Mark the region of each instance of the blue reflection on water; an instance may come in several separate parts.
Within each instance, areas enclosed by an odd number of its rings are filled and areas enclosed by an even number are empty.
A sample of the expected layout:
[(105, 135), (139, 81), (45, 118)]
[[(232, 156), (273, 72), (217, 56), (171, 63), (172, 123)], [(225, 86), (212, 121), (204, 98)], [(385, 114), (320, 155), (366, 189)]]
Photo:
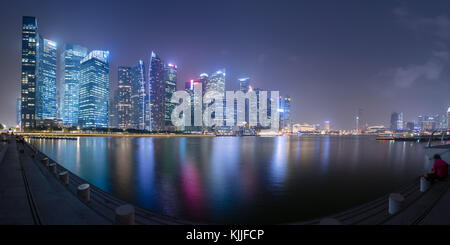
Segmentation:
[(281, 137), (218, 137), (210, 138), (180, 137), (158, 138), (145, 137), (133, 138), (81, 138), (77, 141), (33, 140), (41, 150), (73, 172), (97, 186), (127, 201), (154, 211), (200, 221), (236, 223), (285, 222), (312, 218), (339, 211), (378, 197), (391, 191), (427, 170), (430, 163), (424, 163), (423, 145), (416, 143), (407, 144), (378, 141), (371, 137), (305, 136), (285, 136)]

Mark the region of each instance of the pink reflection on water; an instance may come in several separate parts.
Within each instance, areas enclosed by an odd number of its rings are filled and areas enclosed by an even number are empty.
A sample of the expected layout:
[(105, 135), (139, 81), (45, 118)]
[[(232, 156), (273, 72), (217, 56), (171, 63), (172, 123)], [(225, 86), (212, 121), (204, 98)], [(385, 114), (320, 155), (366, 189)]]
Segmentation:
[(182, 167), (181, 179), (182, 181), (182, 190), (185, 200), (184, 204), (185, 202), (187, 205), (188, 214), (194, 218), (199, 219), (204, 218), (206, 214), (204, 210), (206, 205), (205, 201), (206, 201), (203, 184), (202, 185), (199, 173), (197, 169), (192, 162), (189, 162)]

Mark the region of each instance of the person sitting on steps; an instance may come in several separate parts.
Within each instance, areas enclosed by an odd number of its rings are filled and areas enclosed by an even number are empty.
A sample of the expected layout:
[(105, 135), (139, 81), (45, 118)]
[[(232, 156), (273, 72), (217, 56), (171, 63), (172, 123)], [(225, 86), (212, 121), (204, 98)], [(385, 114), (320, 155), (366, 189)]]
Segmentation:
[(430, 172), (424, 175), (424, 178), (429, 181), (434, 182), (434, 180), (441, 180), (446, 178), (448, 174), (448, 164), (444, 161), (441, 158), (439, 154), (435, 154), (433, 158), (434, 158), (435, 162), (434, 161), (433, 167)]

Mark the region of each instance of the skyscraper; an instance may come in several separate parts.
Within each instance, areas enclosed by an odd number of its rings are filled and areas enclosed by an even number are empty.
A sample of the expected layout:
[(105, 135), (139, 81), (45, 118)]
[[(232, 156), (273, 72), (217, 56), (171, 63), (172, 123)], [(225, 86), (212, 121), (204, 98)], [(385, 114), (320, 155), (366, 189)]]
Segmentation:
[(61, 114), (62, 120), (64, 125), (69, 126), (78, 126), (79, 93), (80, 81), (80, 62), (87, 54), (87, 48), (78, 45), (72, 44), (65, 44), (65, 47), (61, 57), (62, 59), (63, 73), (62, 90), (63, 94), (62, 97)]
[(283, 96), (279, 96), (279, 104), (278, 108), (279, 116), (279, 128), (280, 130), (284, 129), (285, 125), (285, 123), (284, 118), (285, 120), (284, 113), (284, 98)]
[(165, 126), (167, 128), (174, 125), (171, 122), (171, 116), (172, 112), (175, 107), (175, 103), (171, 102), (172, 95), (176, 92), (177, 78), (177, 66), (173, 64), (167, 64), (164, 68), (164, 87), (165, 85), (164, 92), (165, 100), (164, 104), (165, 118)]
[[(238, 123), (237, 118), (237, 113), (239, 113), (242, 109), (245, 116), (244, 117), (245, 122), (249, 123), (249, 101), (247, 98), (244, 103), (244, 108), (238, 108), (236, 103), (235, 108), (235, 122)], [(244, 78), (242, 78), (238, 79), (240, 88), (239, 90), (245, 94), (249, 91), (250, 85), (250, 78), (246, 77)]]
[(199, 81), (202, 85), (202, 95), (204, 95), (206, 91), (208, 81), (209, 77), (210, 76), (206, 73), (202, 73), (201, 75), (200, 73)]
[(145, 68), (143, 60), (139, 60), (137, 64), (132, 68), (131, 96), (132, 111), (131, 116), (131, 127), (134, 129), (145, 130), (146, 108), (148, 109), (149, 99), (149, 85), (146, 81), (145, 76)]
[(450, 106), (447, 111), (447, 129), (450, 129)]
[(131, 85), (133, 76), (131, 67), (122, 67), (124, 66), (118, 68), (118, 83), (117, 110), (118, 128), (125, 129), (132, 128), (132, 103), (131, 99), (132, 91)]
[(36, 105), (36, 89), (38, 44), (39, 37), (38, 30), (37, 19), (34, 17), (24, 16), (22, 22), (22, 48), (21, 81), (21, 128), (33, 128), (37, 125), (35, 123)]
[(149, 108), (146, 109), (147, 114), (146, 116), (148, 120), (146, 123), (146, 129), (153, 131), (160, 131), (164, 129), (165, 112), (164, 109), (165, 96), (164, 93), (164, 65), (160, 57), (156, 55), (156, 53), (152, 52), (149, 64), (149, 77), (148, 75), (149, 83), (150, 94), (149, 102), (150, 100)]
[(16, 103), (16, 121), (17, 125), (20, 125), (21, 119), (21, 98), (17, 98)]
[(90, 54), (81, 60), (80, 87), (79, 110), (79, 125), (83, 128), (89, 128), (93, 127), (98, 128), (108, 128), (108, 114), (109, 92), (109, 51), (94, 50), (89, 53)]
[[(223, 106), (224, 106), (222, 118), (226, 121), (226, 114), (225, 116), (226, 111), (225, 106), (226, 108), (225, 88), (226, 74), (225, 69), (220, 69), (214, 73), (210, 74), (208, 81), (206, 85), (206, 90), (205, 88), (206, 93), (210, 91), (214, 91), (218, 92), (223, 95)], [(220, 117), (217, 117), (214, 113), (212, 117), (216, 119)]]
[(225, 78), (226, 76), (225, 69), (221, 69), (214, 73), (209, 76), (208, 82), (206, 85), (206, 92), (211, 91), (216, 91), (222, 94), (225, 94)]
[(365, 123), (363, 115), (363, 109), (359, 108), (356, 116), (356, 130), (360, 132), (361, 132), (365, 130)]
[(291, 119), (291, 112), (290, 114), (291, 108), (291, 97), (288, 95), (287, 94), (284, 98), (283, 109), (283, 115), (284, 129), (286, 129), (289, 131), (291, 131), (292, 126)]
[(393, 112), (391, 115), (391, 130), (403, 130), (403, 114), (402, 112), (398, 113), (397, 112)]
[(57, 46), (56, 42), (47, 39), (39, 38), (39, 43), (38, 60), (37, 65), (38, 71), (36, 89), (36, 118), (41, 120), (50, 119), (56, 119), (57, 115), (56, 98), (56, 73), (57, 51)]
[[(119, 95), (119, 91), (118, 87), (114, 87), (114, 89), (110, 89), (110, 95), (108, 105), (108, 127), (111, 128), (119, 128), (118, 123), (119, 125), (118, 112)], [(114, 84), (110, 83), (110, 88), (116, 85), (114, 85)]]
[(245, 93), (247, 93), (249, 89), (250, 83), (250, 78), (246, 77), (247, 78), (242, 78), (238, 79), (240, 88), (240, 92), (241, 91)]

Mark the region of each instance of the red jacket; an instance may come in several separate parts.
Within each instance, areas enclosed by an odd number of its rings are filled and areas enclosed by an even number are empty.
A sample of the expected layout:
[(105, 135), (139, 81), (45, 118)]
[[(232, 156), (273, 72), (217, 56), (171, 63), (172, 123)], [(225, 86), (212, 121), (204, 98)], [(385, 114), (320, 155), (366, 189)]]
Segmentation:
[(444, 178), (447, 177), (448, 173), (448, 164), (444, 161), (439, 159), (434, 162), (433, 169), (440, 178)]

